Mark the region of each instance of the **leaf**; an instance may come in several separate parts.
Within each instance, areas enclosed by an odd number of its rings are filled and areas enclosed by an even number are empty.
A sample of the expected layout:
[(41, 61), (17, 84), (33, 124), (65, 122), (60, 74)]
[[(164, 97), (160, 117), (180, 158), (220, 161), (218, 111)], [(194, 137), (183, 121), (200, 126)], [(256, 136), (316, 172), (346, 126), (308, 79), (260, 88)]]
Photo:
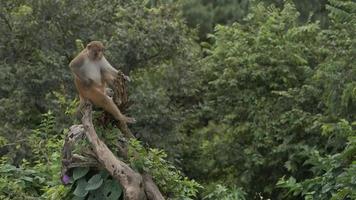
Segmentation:
[(116, 200), (121, 196), (122, 192), (122, 188), (120, 184), (115, 180), (106, 180), (104, 184), (102, 188), (103, 188), (103, 194), (107, 200)]
[(23, 176), (22, 178), (21, 176), (21, 179), (29, 182), (33, 182), (33, 178), (27, 176)]
[(75, 168), (73, 172), (73, 177), (74, 181), (79, 179), (86, 175), (89, 171), (89, 168), (88, 167), (82, 168), (84, 167), (77, 167), (79, 168)]
[(100, 174), (97, 174), (95, 175), (90, 178), (86, 187), (85, 190), (95, 190), (97, 189), (102, 185), (103, 181), (103, 180)]
[(102, 200), (106, 199), (102, 192), (102, 190), (98, 190), (94, 191), (90, 191), (88, 198), (88, 200)]
[(79, 179), (77, 182), (77, 186), (73, 193), (76, 196), (81, 197), (85, 197), (88, 193), (88, 191), (84, 189), (86, 188), (88, 184), (86, 180), (83, 178), (84, 179)]
[(100, 174), (103, 180), (106, 180), (110, 175), (106, 170), (102, 170), (101, 169)]
[(74, 200), (85, 200), (85, 197), (81, 197), (75, 196), (71, 199)]
[(3, 173), (7, 173), (11, 171), (16, 171), (16, 167), (12, 165), (6, 164), (2, 166), (1, 167), (0, 172)]

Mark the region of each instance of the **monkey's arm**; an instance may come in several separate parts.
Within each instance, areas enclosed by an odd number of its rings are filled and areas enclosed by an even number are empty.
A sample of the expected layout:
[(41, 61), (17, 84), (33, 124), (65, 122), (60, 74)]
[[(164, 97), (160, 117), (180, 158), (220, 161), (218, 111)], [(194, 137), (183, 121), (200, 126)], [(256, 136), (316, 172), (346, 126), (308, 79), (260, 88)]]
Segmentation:
[(89, 85), (92, 81), (88, 78), (84, 76), (83, 72), (80, 70), (84, 63), (84, 60), (85, 58), (82, 51), (81, 53), (74, 58), (70, 63), (69, 66), (73, 74), (79, 78), (84, 84)]
[[(106, 59), (107, 58), (103, 57), (102, 62), (102, 68), (101, 66), (103, 76), (104, 76), (107, 81), (110, 82), (114, 80), (116, 75), (119, 73), (119, 71), (117, 70), (113, 67), (111, 65)], [(121, 76), (122, 75), (125, 80), (130, 82), (131, 80), (130, 78), (120, 71)]]
[(101, 71), (102, 75), (106, 82), (110, 84), (115, 78), (118, 73), (118, 70), (117, 70), (113, 67), (111, 65), (106, 59), (103, 55), (100, 65), (101, 65)]
[(112, 66), (103, 55), (101, 62), (102, 68), (102, 69), (107, 72), (112, 74), (115, 75), (118, 73), (118, 70), (117, 70), (113, 67)]

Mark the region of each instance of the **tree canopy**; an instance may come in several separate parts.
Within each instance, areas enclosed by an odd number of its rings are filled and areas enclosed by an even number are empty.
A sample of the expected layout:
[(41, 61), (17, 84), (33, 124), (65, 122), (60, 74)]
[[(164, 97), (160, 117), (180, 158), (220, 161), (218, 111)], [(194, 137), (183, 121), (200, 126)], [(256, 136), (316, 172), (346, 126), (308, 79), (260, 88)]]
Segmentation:
[[(0, 199), (101, 199), (93, 194), (106, 194), (108, 199), (122, 199), (121, 186), (104, 170), (97, 171), (90, 168), (77, 168), (72, 171), (69, 187), (60, 183), (61, 149), (70, 124), (79, 123), (75, 116), (78, 100), (68, 63), (91, 40), (102, 40), (106, 47), (105, 54), (112, 65), (129, 75), (132, 80), (128, 85), (131, 105), (127, 113), (138, 121), (130, 127), (137, 139), (129, 141), (129, 156), (125, 160), (135, 171), (149, 171), (166, 199), (242, 200), (247, 199), (356, 199), (356, 37), (356, 3), (352, 0), (315, 0), (311, 1), (271, 0), (208, 1), (106, 0), (87, 1), (53, 0), (0, 0)], [(100, 108), (94, 114), (98, 134), (113, 152), (117, 154), (116, 142), (120, 140), (119, 130), (111, 124), (100, 125)], [(89, 145), (83, 140), (81, 149)]]

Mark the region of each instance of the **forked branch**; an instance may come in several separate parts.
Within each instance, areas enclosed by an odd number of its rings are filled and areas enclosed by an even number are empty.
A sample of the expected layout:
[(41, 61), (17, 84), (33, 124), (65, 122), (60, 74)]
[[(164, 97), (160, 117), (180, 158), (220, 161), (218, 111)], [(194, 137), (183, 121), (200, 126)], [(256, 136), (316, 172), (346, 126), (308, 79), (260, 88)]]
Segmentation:
[[(71, 126), (64, 144), (62, 152), (62, 177), (66, 176), (71, 168), (75, 167), (84, 166), (104, 168), (110, 173), (112, 177), (119, 181), (124, 190), (124, 200), (164, 200), (164, 197), (150, 175), (146, 173), (141, 174), (131, 169), (129, 165), (118, 159), (107, 146), (97, 135), (93, 124), (92, 113), (92, 104), (88, 101), (81, 107), (82, 117), (82, 125), (75, 125)], [(123, 79), (119, 75), (114, 84), (114, 101), (123, 109), (128, 104), (127, 97), (126, 86)], [(83, 156), (78, 155), (71, 153), (77, 141), (86, 137), (91, 145), (92, 149)], [(127, 158), (127, 143), (120, 143), (118, 148), (120, 156)], [(126, 124), (119, 124), (119, 128), (123, 132), (125, 136), (130, 138), (134, 137), (131, 133)], [(117, 99), (120, 97), (121, 95), (121, 99)]]

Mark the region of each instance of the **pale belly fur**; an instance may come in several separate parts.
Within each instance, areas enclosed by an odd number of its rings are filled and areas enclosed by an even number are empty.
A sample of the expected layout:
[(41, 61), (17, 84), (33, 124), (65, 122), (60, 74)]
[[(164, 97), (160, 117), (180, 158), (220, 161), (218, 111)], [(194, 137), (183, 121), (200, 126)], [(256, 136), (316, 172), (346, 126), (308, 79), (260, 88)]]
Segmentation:
[(86, 60), (83, 66), (87, 67), (86, 68), (85, 70), (83, 69), (82, 69), (84, 72), (86, 77), (93, 81), (99, 85), (101, 85), (102, 84), (101, 79), (101, 75), (100, 68), (98, 64), (99, 63), (94, 62), (90, 62), (87, 60)]

